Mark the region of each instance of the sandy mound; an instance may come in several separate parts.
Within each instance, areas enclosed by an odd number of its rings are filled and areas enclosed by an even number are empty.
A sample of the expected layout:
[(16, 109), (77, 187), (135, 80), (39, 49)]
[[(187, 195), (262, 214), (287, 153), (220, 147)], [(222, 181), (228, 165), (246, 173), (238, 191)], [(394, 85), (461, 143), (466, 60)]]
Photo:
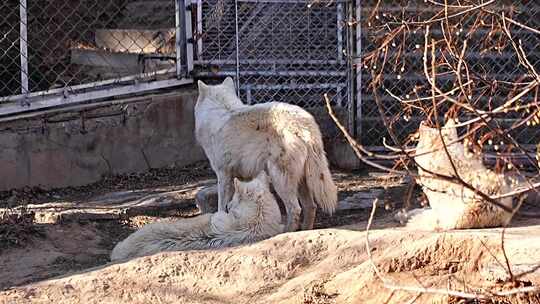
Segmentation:
[[(0, 293), (0, 303), (251, 303), (384, 303), (403, 303), (417, 297), (418, 293), (401, 291), (393, 292), (385, 288), (374, 273), (366, 252), (364, 233), (359, 226), (284, 234), (250, 246), (214, 251), (165, 253), (92, 269), (78, 274), (12, 289)], [(400, 285), (447, 288), (470, 292), (476, 289), (494, 285), (498, 279), (505, 279), (504, 258), (500, 249), (500, 229), (485, 229), (440, 233), (413, 231), (400, 228), (379, 229), (385, 223), (376, 223), (370, 234), (370, 242), (373, 258), (383, 276)], [(505, 244), (515, 275), (525, 271), (529, 272), (519, 277), (522, 286), (540, 284), (540, 220), (535, 222), (520, 222), (519, 226), (507, 230)], [(420, 295), (416, 303), (431, 302), (435, 299), (445, 299), (442, 295)], [(524, 302), (539, 300), (530, 297)]]

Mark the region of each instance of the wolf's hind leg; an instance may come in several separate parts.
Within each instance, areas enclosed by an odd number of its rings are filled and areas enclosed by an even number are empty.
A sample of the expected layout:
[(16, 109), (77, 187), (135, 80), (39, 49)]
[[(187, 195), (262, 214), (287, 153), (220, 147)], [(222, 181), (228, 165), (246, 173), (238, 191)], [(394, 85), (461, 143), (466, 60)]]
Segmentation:
[(313, 229), (316, 213), (316, 206), (313, 197), (306, 184), (302, 182), (299, 188), (299, 196), (303, 214), (303, 219), (301, 227), (302, 230), (308, 230)]
[(301, 209), (296, 196), (292, 192), (288, 192), (288, 193), (282, 196), (282, 200), (284, 201), (287, 212), (287, 220), (285, 232), (293, 232), (299, 230), (300, 226), (300, 217)]
[(286, 210), (287, 223), (286, 224), (285, 232), (290, 232), (297, 231), (300, 227), (300, 217), (301, 209), (298, 200), (298, 192), (299, 178), (295, 179), (288, 177), (286, 172), (282, 172), (273, 164), (269, 163), (267, 167), (275, 190), (278, 195), (282, 200)]

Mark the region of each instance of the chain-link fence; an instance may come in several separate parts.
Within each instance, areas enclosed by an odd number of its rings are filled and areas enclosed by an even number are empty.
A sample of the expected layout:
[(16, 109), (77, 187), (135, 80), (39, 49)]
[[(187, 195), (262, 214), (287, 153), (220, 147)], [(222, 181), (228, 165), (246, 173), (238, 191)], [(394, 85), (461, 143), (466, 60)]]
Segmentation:
[(234, 76), (238, 83), (241, 98), (248, 104), (276, 101), (291, 103), (308, 108), (321, 107), (324, 103), (322, 97), (323, 93), (330, 93), (336, 106), (348, 109), (351, 104), (352, 95), (349, 84), (351, 70), (347, 56), (349, 44), (347, 32), (350, 28), (345, 24), (350, 10), (350, 2), (335, 1), (320, 3), (312, 1), (295, 1), (213, 0), (197, 2), (198, 7), (196, 54), (196, 68), (198, 76)]
[[(329, 93), (336, 108), (347, 117), (350, 129), (355, 131), (362, 143), (369, 146), (382, 146), (382, 138), (389, 138), (382, 117), (391, 121), (394, 130), (403, 138), (415, 130), (427, 114), (412, 107), (405, 110), (401, 101), (427, 96), (429, 88), (423, 69), (423, 50), (425, 38), (425, 25), (439, 22), (421, 23), (432, 18), (441, 18), (442, 3), (434, 1), (396, 1), (228, 0), (153, 0), (119, 0), (113, 1), (93, 0), (63, 1), (10, 0), (0, 3), (0, 102), (30, 99), (48, 93), (57, 93), (62, 104), (77, 92), (87, 93), (86, 100), (175, 85), (191, 68), (190, 57), (194, 54), (196, 77), (234, 76), (238, 84), (241, 98), (250, 104), (273, 101), (287, 102), (309, 108), (323, 106), (322, 93)], [(448, 34), (435, 25), (430, 30), (430, 39), (469, 41), (465, 58), (475, 86), (470, 91), (476, 107), (488, 110), (508, 100), (528, 72), (501, 30), (492, 20), (494, 15), (504, 12), (514, 21), (526, 26), (508, 25), (515, 42), (519, 41), (532, 66), (540, 69), (540, 5), (533, 1), (507, 1), (495, 7), (491, 5), (467, 12), (468, 2), (449, 2), (447, 14), (458, 16), (445, 21)], [(540, 140), (540, 132), (537, 127), (524, 125), (510, 132), (524, 144), (534, 144)], [(500, 127), (512, 126), (522, 114), (507, 113), (496, 120)], [(437, 85), (444, 90), (456, 85), (455, 75), (437, 76)], [(536, 99), (536, 89), (521, 96), (521, 103)], [(110, 89), (122, 83), (132, 85), (121, 92)], [(436, 57), (444, 59), (447, 53), (437, 50)], [(411, 23), (397, 31), (404, 19)], [(376, 102), (377, 97), (382, 103), (382, 114)], [(375, 52), (383, 46), (386, 52)], [(87, 92), (96, 87), (97, 93)], [(441, 114), (450, 109), (442, 107)], [(362, 60), (356, 55), (361, 52)]]
[[(420, 121), (425, 120), (427, 114), (396, 101), (420, 98), (430, 92), (423, 68), (424, 28), (423, 19), (440, 18), (445, 4), (434, 1), (304, 1), (214, 0), (197, 1), (195, 28), (196, 70), (198, 76), (234, 76), (238, 82), (240, 97), (249, 104), (272, 101), (287, 102), (309, 108), (322, 106), (322, 94), (329, 93), (335, 106), (347, 114), (351, 131), (355, 131), (361, 142), (368, 146), (383, 146), (383, 138), (389, 139), (383, 117), (392, 122), (392, 126), (402, 140), (416, 130)], [(478, 83), (471, 91), (475, 106), (486, 111), (500, 105), (512, 97), (512, 82), (519, 82), (522, 75), (526, 73), (510, 44), (502, 44), (503, 34), (490, 23), (491, 6), (463, 13), (473, 6), (469, 1), (465, 4), (454, 1), (448, 5), (449, 14), (458, 13), (459, 18), (448, 18), (448, 27), (453, 40), (469, 40), (469, 46), (464, 56), (471, 68), (469, 72)], [(506, 1), (502, 7), (514, 20), (539, 29), (539, 5), (533, 2)], [(539, 34), (513, 25), (511, 30), (516, 40), (521, 40), (533, 66), (538, 66)], [(524, 144), (538, 143), (540, 134), (537, 128), (525, 125), (510, 132)], [(438, 88), (449, 89), (457, 84), (455, 75), (442, 73), (437, 79)], [(518, 114), (506, 113), (497, 119), (497, 126), (504, 128), (517, 122)], [(443, 40), (445, 33), (434, 26), (430, 31), (430, 39)], [(378, 52), (375, 59), (367, 60), (380, 47), (389, 46), (385, 52)], [(533, 91), (523, 97), (523, 102), (536, 98)], [(444, 105), (438, 108), (443, 115), (451, 108)], [(444, 58), (447, 54), (439, 49), (434, 56)], [(403, 20), (412, 21), (412, 26), (400, 24)], [(393, 30), (403, 25), (404, 29), (392, 35)], [(380, 110), (376, 103), (376, 97), (383, 103)], [(460, 114), (462, 119), (471, 118)], [(378, 84), (373, 86), (374, 78)]]
[[(24, 99), (31, 105), (33, 97), (59, 92), (65, 102), (68, 97), (78, 91), (86, 92), (98, 87), (102, 93), (86, 96), (87, 99), (106, 97), (104, 92), (122, 84), (149, 83), (158, 80), (171, 79), (183, 76), (188, 64), (187, 40), (191, 34), (191, 20), (188, 2), (176, 0), (155, 0), (151, 1), (123, 0), (106, 1), (102, 0), (78, 0), (74, 1), (52, 0), (47, 1), (25, 0), (9, 0), (0, 2), (0, 102), (7, 102)], [(126, 88), (122, 91), (114, 91), (109, 94), (126, 93), (172, 85), (174, 80), (166, 83)]]
[(0, 10), (2, 15), (0, 19), (0, 46), (1, 50), (0, 57), (0, 96), (19, 94), (22, 92), (21, 86), (20, 67), (20, 34), (19, 3), (16, 1), (6, 1), (1, 5)]
[[(362, 144), (373, 146), (383, 146), (383, 138), (392, 143), (383, 121), (383, 114), (392, 124), (392, 128), (404, 143), (407, 136), (416, 130), (420, 121), (426, 119), (427, 114), (414, 107), (404, 110), (405, 102), (431, 96), (431, 88), (424, 71), (424, 51), (426, 30), (429, 25), (428, 44), (436, 43), (437, 47), (432, 57), (430, 48), (427, 55), (428, 66), (431, 72), (431, 58), (435, 57), (438, 73), (436, 84), (445, 92), (457, 89), (454, 96), (464, 103), (468, 103), (481, 110), (490, 111), (510, 100), (522, 90), (525, 83), (531, 79), (531, 72), (522, 63), (518, 52), (504, 31), (505, 25), (517, 46), (522, 48), (531, 65), (538, 71), (540, 66), (540, 2), (535, 1), (484, 1), (372, 1), (359, 1), (361, 14), (363, 63), (361, 68), (362, 84), (359, 126)], [(515, 126), (538, 108), (531, 108), (526, 111), (502, 111), (490, 124), (502, 130), (513, 128), (509, 133), (521, 144), (532, 145), (540, 142), (540, 128), (529, 123)], [(463, 80), (468, 96), (459, 96), (459, 80), (450, 66), (457, 66), (465, 40), (467, 44), (462, 61), (468, 63), (463, 73), (467, 79)], [(538, 92), (535, 88), (519, 98), (517, 105), (537, 102)], [(462, 121), (475, 117), (473, 113), (462, 111), (459, 116)], [(451, 102), (440, 107), (439, 115), (444, 115), (450, 108)], [(382, 101), (382, 113), (377, 105), (375, 97)], [(426, 102), (431, 103), (431, 99), (427, 98)], [(444, 3), (448, 4), (445, 12)], [(508, 16), (504, 21), (502, 16)]]

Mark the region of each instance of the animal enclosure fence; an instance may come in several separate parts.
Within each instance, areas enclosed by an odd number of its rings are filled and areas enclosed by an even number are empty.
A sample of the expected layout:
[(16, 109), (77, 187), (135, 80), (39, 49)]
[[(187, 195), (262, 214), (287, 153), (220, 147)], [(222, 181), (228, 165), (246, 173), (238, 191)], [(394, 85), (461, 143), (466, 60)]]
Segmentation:
[(187, 76), (192, 64), (190, 44), (191, 34), (191, 13), (185, 0), (157, 0), (153, 1), (121, 0), (110, 1), (93, 0), (61, 1), (9, 0), (0, 2), (0, 106), (0, 115), (7, 115), (23, 111), (55, 106), (168, 87), (190, 82)]
[(352, 73), (350, 57), (352, 48), (350, 29), (346, 24), (353, 11), (352, 2), (340, 0), (322, 3), (307, 1), (274, 0), (270, 1), (246, 0), (212, 0), (197, 2), (195, 61), (197, 76), (235, 76), (241, 98), (249, 104), (273, 101), (287, 102), (308, 108), (323, 106), (322, 94), (327, 93), (331, 95), (334, 105), (346, 111), (353, 109)]
[[(384, 121), (389, 120), (400, 139), (405, 139), (418, 128), (418, 123), (426, 118), (426, 113), (404, 108), (403, 103), (425, 95), (430, 90), (423, 68), (423, 54), (426, 26), (434, 19), (444, 20), (444, 3), (432, 1), (355, 1), (241, 0), (214, 0), (210, 1), (197, 1), (195, 60), (197, 73), (201, 76), (235, 76), (241, 98), (251, 104), (272, 101), (288, 102), (306, 107), (323, 107), (322, 93), (330, 93), (333, 105), (347, 114), (349, 128), (365, 146), (383, 147), (383, 138), (390, 139)], [(446, 13), (464, 17), (447, 19), (452, 40), (468, 41), (468, 48), (464, 59), (470, 63), (469, 75), (479, 84), (469, 94), (475, 106), (485, 111), (498, 107), (513, 96), (513, 92), (528, 72), (504, 36), (502, 30), (489, 21), (490, 14), (505, 12), (517, 21), (534, 29), (540, 28), (539, 4), (533, 1), (505, 1), (501, 8), (488, 1), (468, 2), (448, 1)], [(522, 143), (529, 146), (540, 141), (540, 130), (532, 125), (513, 126), (519, 122), (520, 114), (505, 113), (494, 120), (501, 129), (514, 126), (510, 133)], [(532, 65), (539, 69), (540, 34), (516, 25), (509, 28), (514, 38), (520, 41)], [(437, 78), (437, 86), (448, 90), (457, 84), (456, 77), (448, 73)], [(429, 30), (429, 39), (444, 40), (444, 33), (439, 29)], [(536, 100), (536, 92), (522, 95), (522, 104)], [(471, 119), (471, 113), (459, 113), (459, 119)], [(443, 58), (449, 54), (438, 51), (434, 56)], [(383, 107), (379, 109), (375, 99), (380, 97)], [(441, 113), (450, 110), (443, 107)], [(480, 5), (477, 11), (474, 4)]]
[[(470, 97), (475, 106), (487, 111), (505, 103), (531, 73), (523, 64), (502, 28), (489, 20), (497, 14), (506, 13), (514, 22), (507, 27), (514, 40), (519, 42), (531, 66), (537, 70), (540, 66), (540, 5), (535, 1), (505, 1), (495, 4), (491, 1), (447, 1), (447, 6), (438, 1), (316, 0), (117, 0), (113, 1), (93, 0), (61, 1), (10, 0), (0, 3), (0, 115), (8, 115), (27, 109), (68, 104), (72, 102), (90, 101), (112, 96), (170, 87), (191, 82), (191, 77), (213, 77), (234, 76), (241, 98), (249, 104), (273, 101), (287, 102), (309, 108), (323, 107), (322, 94), (329, 93), (333, 104), (347, 121), (348, 127), (365, 146), (381, 147), (383, 138), (390, 139), (384, 121), (389, 121), (399, 137), (405, 139), (427, 115), (412, 107), (404, 109), (403, 104), (427, 95), (429, 88), (424, 72), (423, 55), (427, 25), (439, 25), (441, 21), (447, 22), (448, 34), (436, 26), (429, 29), (429, 39), (443, 41), (449, 37), (461, 46), (466, 39), (469, 45), (463, 59), (469, 62), (470, 88)], [(516, 125), (522, 115), (514, 112), (501, 114), (494, 120), (500, 128), (512, 127), (510, 133), (526, 146), (540, 142), (540, 130), (535, 125)], [(456, 85), (458, 79), (449, 72), (437, 77), (437, 85), (444, 90)], [(537, 100), (537, 88), (519, 97), (522, 104)], [(435, 51), (436, 58), (446, 59), (447, 53)], [(469, 119), (471, 114), (460, 113), (460, 118)], [(456, 17), (445, 19), (445, 13)], [(382, 107), (377, 106), (377, 97), (382, 103)], [(442, 107), (442, 113), (451, 109)]]
[[(481, 111), (493, 111), (518, 96), (515, 106), (494, 115), (493, 120), (485, 124), (506, 132), (531, 151), (540, 140), (540, 128), (527, 117), (536, 113), (539, 117), (538, 90), (534, 73), (540, 69), (540, 3), (536, 1), (387, 1), (366, 0), (361, 2), (358, 15), (361, 28), (362, 61), (358, 67), (362, 86), (359, 90), (359, 133), (364, 144), (370, 146), (381, 146), (383, 137), (389, 142), (393, 142), (381, 117), (385, 117), (398, 137), (405, 142), (406, 136), (417, 129), (420, 121), (426, 119), (426, 114), (413, 106), (421, 104), (421, 99), (431, 105), (431, 87), (426, 72), (431, 73), (433, 60), (437, 71), (436, 86), (445, 92), (453, 92), (447, 96)], [(473, 120), (478, 115), (472, 111), (460, 111), (458, 116), (461, 121)], [(451, 108), (452, 103), (438, 94), (438, 99), (446, 100), (446, 105), (440, 107), (440, 115), (447, 113)], [(489, 140), (498, 143), (509, 139), (500, 137)], [(455, 72), (460, 60), (463, 71)], [(382, 109), (377, 106), (377, 98), (381, 101)], [(517, 109), (523, 105), (531, 105), (526, 109)], [(458, 79), (457, 73), (463, 74), (463, 79)], [(431, 44), (437, 45), (432, 53)], [(528, 91), (520, 96), (524, 88)], [(529, 90), (527, 84), (534, 88)]]

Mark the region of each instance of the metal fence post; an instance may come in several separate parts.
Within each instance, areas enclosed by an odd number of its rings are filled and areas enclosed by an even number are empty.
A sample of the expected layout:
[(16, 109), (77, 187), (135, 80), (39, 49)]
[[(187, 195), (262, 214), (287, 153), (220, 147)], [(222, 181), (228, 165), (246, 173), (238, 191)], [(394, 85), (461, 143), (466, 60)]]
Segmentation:
[[(344, 20), (343, 5), (341, 2), (336, 2), (336, 19), (337, 41), (337, 59), (339, 64), (343, 64), (343, 53), (344, 49), (343, 32), (344, 32), (342, 27), (345, 23)], [(337, 87), (336, 94), (336, 103), (338, 107), (343, 107), (343, 95), (341, 90)], [(347, 43), (347, 40), (344, 42)]]
[[(21, 89), (21, 94), (26, 96), (29, 92), (28, 75), (29, 75), (28, 68), (28, 48), (27, 41), (28, 43), (27, 34), (27, 0), (20, 0), (20, 55)], [(29, 105), (26, 97), (21, 100), (21, 105), (24, 106)]]
[[(175, 0), (176, 18), (176, 68), (177, 78), (187, 77), (193, 69), (193, 37), (191, 19), (191, 10), (189, 9), (191, 5), (191, 0)], [(182, 70), (183, 65), (185, 65), (186, 70)]]
[(238, 6), (238, 2), (239, 1), (235, 0), (235, 32), (236, 52), (236, 74), (237, 90), (237, 94), (240, 95), (240, 69), (239, 64), (240, 66), (239, 57), (239, 31)]
[(337, 56), (339, 63), (343, 63), (343, 32), (342, 27), (347, 24), (343, 21), (343, 4), (339, 1), (336, 6), (337, 20)]
[(355, 6), (354, 2), (348, 2), (346, 5), (345, 19), (341, 25), (341, 26), (345, 26), (346, 40), (345, 38), (346, 46), (346, 50), (347, 58), (346, 62), (347, 72), (347, 96), (348, 130), (355, 138), (356, 136), (356, 85), (354, 77), (355, 73), (355, 66), (353, 61), (354, 57), (355, 38), (353, 34), (355, 32), (353, 27), (349, 26), (350, 21), (354, 20)]
[(183, 56), (184, 52), (185, 32), (182, 28), (185, 23), (185, 7), (184, 0), (175, 0), (175, 21), (176, 37), (175, 41), (176, 63), (176, 74), (177, 78), (181, 78), (183, 76), (182, 73)]
[(203, 40), (201, 36), (203, 32), (203, 9), (202, 0), (197, 0), (197, 14), (196, 18), (197, 22), (196, 21), (197, 28), (197, 32), (196, 30), (197, 36), (197, 60), (203, 60), (202, 56), (203, 50)]
[(185, 45), (184, 43), (185, 59), (184, 57), (186, 68), (184, 77), (189, 77), (190, 73), (194, 70), (193, 69), (194, 45), (192, 19), (191, 0), (184, 0), (184, 22), (185, 30), (184, 29), (185, 37)]
[(354, 64), (356, 65), (356, 90), (355, 94), (356, 106), (356, 136), (358, 141), (362, 144), (362, 105), (362, 63), (362, 41), (361, 6), (361, 0), (356, 0), (355, 10), (356, 22), (356, 49), (355, 60)]

